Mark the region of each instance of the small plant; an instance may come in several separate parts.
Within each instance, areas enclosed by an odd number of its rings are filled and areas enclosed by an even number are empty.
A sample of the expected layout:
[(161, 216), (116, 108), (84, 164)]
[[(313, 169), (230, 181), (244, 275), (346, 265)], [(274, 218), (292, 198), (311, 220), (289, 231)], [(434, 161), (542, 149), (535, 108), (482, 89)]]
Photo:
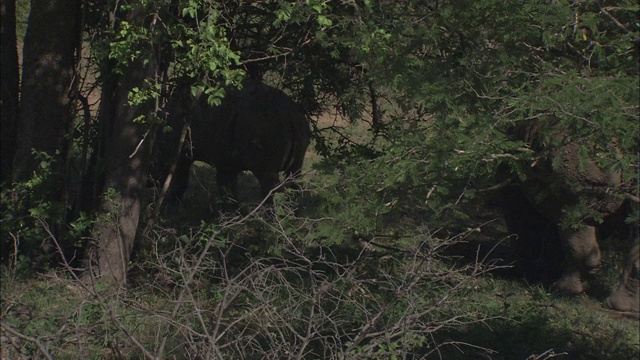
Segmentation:
[(42, 268), (50, 265), (55, 249), (49, 238), (46, 230), (37, 224), (41, 221), (53, 224), (61, 224), (65, 215), (65, 205), (63, 200), (56, 201), (51, 200), (51, 184), (56, 184), (60, 180), (53, 170), (55, 165), (53, 158), (45, 153), (39, 153), (33, 152), (33, 156), (37, 157), (40, 161), (39, 167), (29, 180), (21, 183), (14, 183), (2, 187), (0, 198), (2, 213), (0, 234), (2, 253), (2, 264), (8, 264), (13, 271), (20, 272)]

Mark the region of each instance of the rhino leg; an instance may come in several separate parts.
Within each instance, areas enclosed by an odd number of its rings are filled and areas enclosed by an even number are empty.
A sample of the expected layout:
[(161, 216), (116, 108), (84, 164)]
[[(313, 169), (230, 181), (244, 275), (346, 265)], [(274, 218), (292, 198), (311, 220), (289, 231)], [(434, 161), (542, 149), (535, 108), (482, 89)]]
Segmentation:
[(284, 173), (286, 185), (290, 188), (296, 189), (300, 189), (300, 187), (297, 181), (299, 178), (301, 174), (301, 169), (297, 169), (299, 170), (291, 171), (287, 171)]
[(185, 193), (188, 186), (190, 173), (190, 169), (193, 162), (192, 160), (185, 158), (181, 158), (178, 162), (174, 171), (170, 186), (166, 196), (168, 201), (172, 202), (182, 198), (183, 194)]
[(306, 147), (303, 147), (296, 155), (295, 153), (291, 164), (284, 172), (285, 179), (290, 186), (294, 188), (298, 188), (297, 181), (300, 177), (302, 173), (302, 169), (304, 160), (304, 156), (306, 151)]
[(596, 228), (593, 226), (584, 226), (578, 230), (566, 230), (562, 232), (561, 239), (564, 249), (566, 257), (563, 274), (559, 280), (554, 283), (552, 287), (559, 292), (567, 294), (577, 294), (585, 291), (587, 287), (583, 277), (600, 264), (601, 260), (601, 253), (597, 242), (596, 233)]
[[(308, 147), (309, 143), (308, 134), (305, 133), (304, 135), (300, 135), (299, 138), (294, 141), (293, 157), (291, 162), (284, 172), (285, 180), (293, 187), (297, 187), (296, 181), (301, 175), (307, 147)], [(307, 131), (309, 129), (304, 129)]]
[(260, 173), (254, 173), (260, 184), (261, 190), (261, 194), (264, 198), (269, 197), (269, 201), (271, 201), (271, 195), (272, 190), (276, 188), (279, 184), (280, 180), (278, 172), (262, 172)]
[(626, 259), (621, 277), (621, 282), (615, 291), (607, 300), (608, 305), (615, 310), (626, 311), (640, 312), (640, 245), (636, 244), (631, 250)]
[(219, 192), (223, 199), (231, 199), (236, 200), (238, 193), (238, 171), (234, 169), (224, 166), (216, 166), (216, 179)]
[(515, 258), (515, 269), (518, 274), (533, 282), (541, 282), (549, 286), (563, 272), (558, 266), (563, 263), (560, 248), (560, 237), (558, 227), (555, 223), (540, 214), (531, 203), (519, 187), (512, 186), (501, 189), (500, 202), (508, 231), (512, 234), (511, 241)]

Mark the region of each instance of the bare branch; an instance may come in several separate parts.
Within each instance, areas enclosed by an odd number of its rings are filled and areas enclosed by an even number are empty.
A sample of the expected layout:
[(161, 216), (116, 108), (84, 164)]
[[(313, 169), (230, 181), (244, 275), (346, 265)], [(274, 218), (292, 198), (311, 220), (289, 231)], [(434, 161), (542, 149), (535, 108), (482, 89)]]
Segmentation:
[(46, 359), (53, 360), (53, 357), (49, 353), (44, 345), (36, 338), (29, 336), (23, 334), (17, 330), (4, 323), (4, 321), (0, 320), (0, 325), (3, 331), (22, 340), (30, 342), (34, 344), (38, 349), (41, 355)]

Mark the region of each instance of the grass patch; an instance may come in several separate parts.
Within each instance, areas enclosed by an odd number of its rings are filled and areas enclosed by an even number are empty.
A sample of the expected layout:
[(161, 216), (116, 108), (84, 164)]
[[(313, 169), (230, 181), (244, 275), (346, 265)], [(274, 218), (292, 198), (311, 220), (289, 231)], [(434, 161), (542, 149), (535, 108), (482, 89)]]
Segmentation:
[[(410, 277), (390, 273), (389, 259), (362, 258), (350, 265), (309, 258), (311, 265), (279, 258), (264, 258), (226, 275), (216, 270), (198, 277), (191, 285), (190, 294), (182, 298), (182, 305), (178, 306), (180, 279), (162, 280), (158, 271), (147, 279), (137, 274), (135, 284), (122, 293), (88, 293), (77, 287), (70, 278), (51, 273), (21, 280), (4, 277), (2, 298), (3, 358), (26, 356), (42, 357), (38, 345), (56, 359), (119, 359), (144, 358), (144, 350), (153, 353), (165, 337), (164, 356), (178, 359), (213, 358), (216, 351), (228, 358), (244, 355), (248, 358), (260, 358), (261, 353), (287, 357), (290, 351), (303, 349), (299, 358), (334, 358), (341, 353), (344, 358), (377, 358), (395, 355), (399, 358), (454, 359), (526, 359), (558, 357), (564, 359), (635, 359), (640, 348), (637, 318), (627, 318), (603, 308), (594, 299), (584, 296), (572, 298), (556, 297), (541, 288), (487, 276), (465, 278), (463, 273), (434, 280), (443, 269), (432, 268), (417, 279), (414, 286), (399, 294)], [(206, 334), (211, 335), (217, 324), (229, 333), (219, 332), (217, 347), (208, 343)], [(426, 271), (417, 266), (412, 271)], [(22, 336), (13, 335), (8, 328)], [(313, 335), (305, 342), (305, 335)], [(371, 321), (380, 315), (378, 322)]]

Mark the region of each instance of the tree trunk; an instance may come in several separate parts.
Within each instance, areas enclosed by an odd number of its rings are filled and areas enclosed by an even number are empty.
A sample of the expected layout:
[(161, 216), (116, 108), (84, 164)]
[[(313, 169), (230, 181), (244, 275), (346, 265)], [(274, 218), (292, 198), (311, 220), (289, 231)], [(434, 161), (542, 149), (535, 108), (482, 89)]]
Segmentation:
[(376, 135), (383, 129), (383, 125), (380, 111), (378, 103), (378, 95), (376, 91), (372, 80), (368, 80), (368, 87), (371, 107), (372, 109), (372, 129)]
[(11, 178), (16, 145), (18, 105), (19, 75), (16, 30), (16, 4), (15, 0), (2, 0), (1, 5), (1, 40), (0, 38), (1, 52), (0, 57), (1, 63), (0, 67), (2, 83), (1, 89), (0, 106), (0, 180), (4, 181)]
[(146, 87), (145, 80), (153, 79), (156, 69), (153, 60), (144, 66), (141, 61), (130, 65), (123, 75), (113, 97), (103, 95), (103, 115), (109, 117), (104, 122), (114, 124), (106, 142), (105, 157), (107, 168), (105, 188), (115, 190), (115, 194), (107, 195), (102, 202), (100, 210), (108, 216), (102, 218), (96, 225), (94, 233), (95, 239), (86, 252), (84, 281), (98, 278), (114, 284), (123, 284), (126, 279), (126, 273), (132, 250), (141, 211), (141, 201), (148, 172), (149, 157), (152, 146), (152, 138), (148, 123), (133, 122), (138, 115), (143, 114), (149, 117), (153, 110), (151, 106), (129, 106), (128, 101), (128, 94), (135, 87), (142, 89)]
[(72, 120), (71, 99), (69, 95), (72, 89), (75, 69), (75, 53), (78, 43), (80, 31), (81, 2), (74, 0), (32, 0), (23, 52), (23, 65), (20, 101), (20, 113), (18, 125), (18, 140), (14, 164), (14, 179), (19, 180), (27, 180), (38, 165), (38, 159), (32, 155), (32, 149), (63, 159), (66, 151), (65, 138)]

